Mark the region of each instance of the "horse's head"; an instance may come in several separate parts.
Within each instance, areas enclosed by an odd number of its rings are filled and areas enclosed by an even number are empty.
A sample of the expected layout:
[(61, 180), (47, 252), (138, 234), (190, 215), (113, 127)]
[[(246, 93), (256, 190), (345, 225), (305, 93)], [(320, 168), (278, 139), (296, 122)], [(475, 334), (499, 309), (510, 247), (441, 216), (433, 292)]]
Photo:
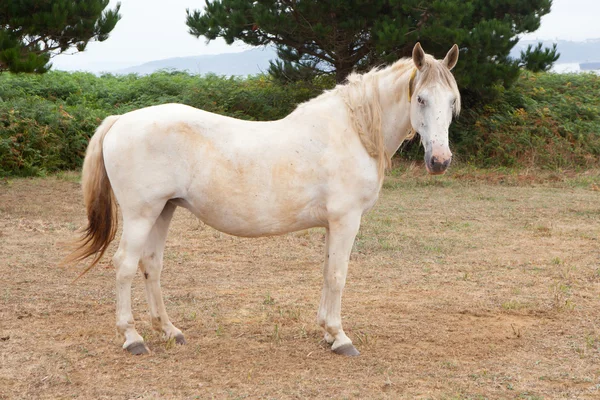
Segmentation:
[(452, 156), (449, 146), (448, 131), (453, 115), (459, 114), (460, 106), (460, 96), (455, 79), (450, 71), (457, 63), (459, 52), (457, 45), (453, 46), (442, 61), (438, 61), (431, 56), (425, 54), (420, 44), (418, 42), (414, 47), (412, 57), (415, 67), (412, 72), (409, 84), (410, 116), (412, 128), (419, 133), (425, 152), (425, 162), (428, 173), (436, 175), (444, 173), (451, 162)]

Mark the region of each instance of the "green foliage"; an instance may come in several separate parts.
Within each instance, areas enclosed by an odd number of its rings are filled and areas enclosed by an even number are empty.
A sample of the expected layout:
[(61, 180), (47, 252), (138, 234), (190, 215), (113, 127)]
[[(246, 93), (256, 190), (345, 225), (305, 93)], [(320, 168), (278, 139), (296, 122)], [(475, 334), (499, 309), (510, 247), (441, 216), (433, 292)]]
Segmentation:
[[(444, 1), (400, 0), (339, 0), (333, 1), (299, 0), (294, 1), (260, 0), (252, 2), (241, 0), (207, 1), (204, 10), (188, 11), (187, 24), (192, 35), (206, 37), (209, 41), (221, 36), (229, 43), (239, 40), (252, 45), (276, 45), (281, 62), (271, 65), (271, 72), (278, 78), (298, 79), (310, 71), (335, 72), (336, 82), (341, 82), (353, 69), (362, 70), (403, 57), (410, 57), (415, 42), (420, 41), (427, 52), (441, 59), (455, 42), (460, 46), (461, 58), (455, 72), (459, 86), (467, 96), (479, 99), (493, 93), (490, 89), (498, 85), (509, 87), (519, 76), (519, 61), (509, 58), (510, 51), (518, 41), (518, 35), (538, 30), (541, 17), (550, 11), (552, 0), (448, 0)], [(544, 52), (536, 53), (542, 66), (552, 62), (549, 58), (543, 60)]]
[(61, 53), (73, 47), (82, 52), (90, 40), (104, 41), (120, 19), (119, 11), (120, 3), (116, 5), (115, 9), (103, 11), (107, 6), (110, 0), (21, 0), (19, 1), (4, 1), (0, 3), (0, 71), (7, 70), (14, 72), (33, 72), (42, 73), (47, 71), (50, 67), (48, 63), (52, 54)]
[[(79, 168), (89, 139), (103, 118), (147, 106), (172, 102), (182, 103), (213, 112), (248, 120), (274, 120), (286, 116), (300, 103), (306, 101), (334, 85), (333, 79), (317, 77), (311, 84), (299, 83), (279, 84), (269, 77), (227, 78), (211, 75), (200, 77), (178, 72), (163, 72), (141, 77), (133, 75), (122, 76), (106, 75), (100, 77), (90, 74), (52, 71), (45, 75), (0, 74), (0, 176), (12, 175), (29, 176)], [(461, 162), (484, 167), (531, 167), (557, 170), (600, 166), (600, 77), (589, 74), (566, 75), (525, 72), (512, 89), (497, 88), (501, 96), (493, 102), (463, 108), (462, 114), (451, 126), (451, 144), (456, 159)], [(422, 149), (417, 139), (403, 147), (400, 157), (422, 160)]]
[(561, 74), (525, 72), (512, 88), (502, 92), (502, 96), (495, 102), (466, 111), (452, 127), (451, 136), (456, 148), (459, 159), (480, 166), (530, 167), (552, 169), (562, 169), (596, 167), (600, 166), (600, 76), (592, 74)]
[(291, 47), (281, 46), (277, 49), (278, 59), (270, 62), (270, 66), (268, 70), (269, 75), (274, 78), (277, 82), (284, 84), (291, 82), (300, 82), (298, 81), (308, 82), (312, 80), (317, 76), (328, 75), (328, 71), (323, 71), (319, 69), (319, 64), (318, 60), (309, 59), (304, 57)]
[(535, 49), (532, 45), (528, 45), (527, 51), (521, 51), (520, 65), (526, 69), (533, 72), (542, 72), (549, 71), (555, 61), (557, 61), (560, 56), (557, 50), (557, 44), (553, 45), (552, 49), (546, 48), (542, 50), (543, 43), (538, 43)]

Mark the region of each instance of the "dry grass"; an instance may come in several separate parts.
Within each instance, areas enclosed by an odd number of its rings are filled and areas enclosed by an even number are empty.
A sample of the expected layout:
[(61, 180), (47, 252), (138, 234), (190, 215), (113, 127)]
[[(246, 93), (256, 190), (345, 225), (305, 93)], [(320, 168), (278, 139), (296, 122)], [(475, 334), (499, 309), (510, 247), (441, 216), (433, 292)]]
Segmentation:
[(359, 358), (342, 358), (331, 353), (321, 339), (321, 333), (314, 321), (320, 295), (323, 231), (311, 230), (274, 238), (242, 239), (221, 234), (199, 223), (185, 211), (178, 211), (168, 240), (163, 286), (170, 317), (186, 333), (186, 347), (167, 343), (151, 330), (141, 278), (134, 283), (134, 314), (153, 354), (137, 358), (122, 352), (114, 330), (114, 272), (108, 258), (77, 283), (70, 283), (80, 270), (55, 267), (63, 253), (57, 243), (74, 238), (85, 217), (76, 175), (0, 182), (0, 398), (240, 398), (356, 398), (509, 399), (600, 398), (600, 174), (596, 171), (574, 174), (479, 172), (461, 168), (440, 180), (424, 176), (421, 169), (403, 166), (388, 177), (377, 208), (365, 217), (354, 249), (343, 304), (344, 327), (362, 353)]

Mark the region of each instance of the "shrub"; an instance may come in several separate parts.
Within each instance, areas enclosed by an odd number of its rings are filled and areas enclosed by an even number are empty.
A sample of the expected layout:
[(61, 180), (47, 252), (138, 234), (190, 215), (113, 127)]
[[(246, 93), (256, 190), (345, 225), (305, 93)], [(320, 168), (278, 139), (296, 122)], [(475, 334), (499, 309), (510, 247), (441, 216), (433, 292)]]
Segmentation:
[(533, 167), (551, 169), (599, 167), (600, 163), (600, 77), (593, 74), (571, 74), (535, 73), (524, 72), (515, 86), (507, 91), (494, 103), (480, 106), (467, 112), (452, 129), (452, 136), (463, 160), (479, 166)]

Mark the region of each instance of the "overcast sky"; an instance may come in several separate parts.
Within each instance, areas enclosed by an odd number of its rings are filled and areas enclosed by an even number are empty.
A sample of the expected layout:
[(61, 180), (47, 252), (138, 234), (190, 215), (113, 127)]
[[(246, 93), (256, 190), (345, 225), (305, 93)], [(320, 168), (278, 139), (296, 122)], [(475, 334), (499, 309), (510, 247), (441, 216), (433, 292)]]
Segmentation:
[[(89, 43), (85, 52), (73, 54), (64, 54), (54, 57), (52, 61), (55, 69), (100, 71), (118, 69), (160, 59), (239, 51), (250, 48), (242, 43), (229, 46), (219, 39), (207, 44), (204, 38), (197, 39), (187, 32), (188, 28), (185, 24), (186, 8), (195, 9), (204, 7), (204, 0), (121, 0), (121, 19), (106, 41)], [(600, 15), (600, 0), (554, 0), (551, 13), (543, 17), (540, 29), (534, 33), (526, 35), (523, 39), (553, 39), (582, 40), (590, 38), (600, 38), (600, 24), (597, 20)], [(118, 0), (111, 0), (109, 7), (114, 7)]]

